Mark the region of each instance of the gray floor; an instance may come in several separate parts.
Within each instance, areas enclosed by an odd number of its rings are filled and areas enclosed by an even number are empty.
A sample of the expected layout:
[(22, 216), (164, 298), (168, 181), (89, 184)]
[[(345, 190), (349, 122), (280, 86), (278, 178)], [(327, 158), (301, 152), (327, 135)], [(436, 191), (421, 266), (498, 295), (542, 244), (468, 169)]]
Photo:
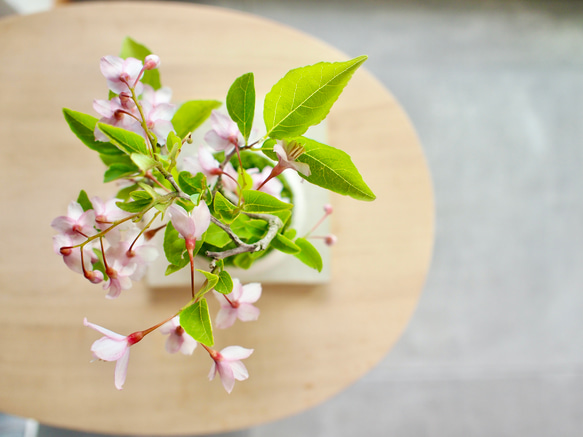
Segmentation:
[[(295, 436), (334, 437), (364, 435), (368, 437), (566, 436), (583, 436), (583, 268), (583, 202), (583, 3), (574, 1), (352, 1), (224, 1), (205, 2), (241, 9), (281, 21), (319, 37), (351, 55), (369, 54), (368, 68), (396, 95), (410, 116), (420, 136), (433, 174), (437, 204), (437, 232), (434, 260), (420, 305), (400, 342), (374, 371), (344, 392), (323, 405), (295, 417), (225, 436), (240, 437)], [(0, 416), (0, 435), (22, 435), (10, 430), (16, 419)], [(76, 435), (40, 426), (39, 436)]]

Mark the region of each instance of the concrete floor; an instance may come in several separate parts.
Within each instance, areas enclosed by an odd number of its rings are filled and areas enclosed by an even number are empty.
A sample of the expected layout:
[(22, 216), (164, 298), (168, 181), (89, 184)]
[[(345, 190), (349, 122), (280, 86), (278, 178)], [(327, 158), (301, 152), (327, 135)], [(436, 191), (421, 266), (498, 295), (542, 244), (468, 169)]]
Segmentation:
[[(224, 436), (239, 437), (293, 436), (332, 437), (363, 435), (374, 437), (583, 436), (583, 222), (583, 2), (571, 1), (343, 1), (216, 0), (203, 2), (244, 10), (289, 24), (332, 44), (350, 55), (369, 54), (366, 67), (391, 90), (411, 117), (425, 150), (434, 180), (437, 210), (437, 230), (434, 260), (420, 305), (402, 339), (379, 366), (358, 383), (319, 407), (284, 420)], [(6, 416), (0, 419), (0, 436), (18, 435), (22, 421)], [(40, 426), (38, 436), (76, 436), (80, 434)]]

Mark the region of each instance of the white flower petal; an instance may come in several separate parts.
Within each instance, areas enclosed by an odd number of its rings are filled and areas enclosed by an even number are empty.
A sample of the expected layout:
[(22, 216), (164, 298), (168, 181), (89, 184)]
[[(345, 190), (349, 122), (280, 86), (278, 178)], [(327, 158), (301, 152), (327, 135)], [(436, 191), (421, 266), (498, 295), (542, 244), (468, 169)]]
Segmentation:
[(229, 346), (220, 351), (221, 356), (227, 361), (232, 361), (239, 360), (247, 358), (252, 354), (254, 350), (241, 347), (242, 346)]
[(240, 320), (244, 322), (253, 321), (257, 320), (260, 314), (260, 310), (256, 307), (251, 304), (247, 303), (241, 303), (237, 310), (237, 315)]
[(115, 386), (118, 390), (122, 389), (126, 379), (129, 360), (129, 355), (130, 351), (129, 346), (125, 352), (120, 359), (118, 359), (116, 364), (114, 378), (115, 382)]
[(250, 283), (242, 286), (242, 293), (238, 301), (242, 303), (253, 303), (257, 301), (261, 296), (262, 288), (260, 283)]

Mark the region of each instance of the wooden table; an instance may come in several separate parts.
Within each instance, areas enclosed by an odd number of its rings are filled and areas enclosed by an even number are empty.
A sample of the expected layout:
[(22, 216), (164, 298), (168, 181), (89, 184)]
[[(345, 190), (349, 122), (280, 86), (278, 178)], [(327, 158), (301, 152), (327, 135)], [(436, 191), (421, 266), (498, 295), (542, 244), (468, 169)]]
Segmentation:
[(97, 157), (71, 134), (60, 113), (63, 106), (90, 113), (92, 100), (106, 96), (105, 82), (97, 68), (100, 56), (117, 53), (126, 34), (146, 44), (162, 58), (162, 81), (173, 88), (176, 101), (197, 98), (223, 98), (235, 77), (253, 70), (259, 95), (264, 94), (288, 69), (324, 60), (345, 60), (347, 56), (316, 40), (283, 25), (238, 12), (202, 6), (134, 2), (125, 4), (86, 4), (62, 7), (48, 13), (0, 20), (0, 118), (2, 199), (0, 269), (0, 411), (34, 418), (46, 424), (97, 432), (138, 434), (209, 433), (243, 428), (291, 415), (323, 402), (357, 380), (384, 357), (404, 329), (416, 305), (428, 268), (432, 247), (434, 210), (430, 179), (423, 154), (409, 120), (394, 98), (365, 70), (358, 71), (329, 116), (329, 143), (350, 153), (378, 199), (370, 204), (334, 195), (333, 230), (340, 242), (333, 249), (331, 284), (311, 287), (266, 286), (259, 305), (262, 313), (258, 322), (241, 325), (217, 336), (217, 348), (236, 343), (256, 350), (246, 363), (252, 376), (227, 395), (218, 381), (206, 381), (211, 361), (201, 348), (191, 357), (166, 355), (163, 347), (164, 337), (156, 333), (132, 350), (127, 381), (123, 392), (113, 387), (113, 363), (90, 362), (89, 346), (99, 335), (82, 325), (83, 316), (123, 334), (152, 325), (185, 303), (185, 289), (152, 290), (139, 283), (115, 301), (104, 300), (104, 291), (69, 271), (52, 251), (50, 223), (84, 187), (91, 195), (110, 196), (115, 190), (100, 183), (103, 169)]

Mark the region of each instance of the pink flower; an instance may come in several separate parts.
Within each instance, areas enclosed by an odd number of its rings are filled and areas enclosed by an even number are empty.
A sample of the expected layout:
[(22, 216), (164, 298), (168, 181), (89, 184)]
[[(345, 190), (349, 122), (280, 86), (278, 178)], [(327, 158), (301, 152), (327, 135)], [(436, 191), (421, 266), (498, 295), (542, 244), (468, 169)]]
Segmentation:
[(206, 177), (209, 184), (213, 185), (221, 171), (218, 162), (214, 157), (210, 149), (205, 146), (198, 147), (198, 152), (196, 156), (187, 156), (183, 161), (184, 170), (189, 171), (192, 175), (196, 175), (198, 173), (203, 173)]
[(176, 106), (168, 103), (161, 103), (157, 105), (154, 105), (148, 101), (142, 101), (142, 106), (146, 123), (148, 127), (148, 129), (156, 135), (157, 142), (161, 145), (165, 145), (169, 133), (174, 130), (171, 120), (174, 114)]
[(138, 81), (141, 76), (143, 69), (143, 63), (137, 59), (129, 57), (125, 60), (119, 57), (108, 55), (100, 59), (100, 68), (102, 73), (106, 79), (110, 90), (117, 94), (128, 91), (130, 88), (134, 88), (137, 95), (141, 94), (144, 85)]
[(110, 240), (111, 245), (105, 253), (108, 264), (118, 262), (117, 266), (123, 266), (123, 272), (128, 271), (133, 268), (133, 270), (129, 276), (130, 279), (138, 281), (143, 277), (146, 272), (148, 265), (158, 257), (158, 251), (153, 243), (148, 242), (143, 235), (139, 235), (139, 229), (134, 224), (134, 228), (124, 233), (123, 240), (121, 237), (122, 233), (109, 233), (113, 236)]
[(114, 258), (113, 263), (108, 263), (106, 270), (108, 277), (108, 279), (103, 286), (103, 290), (109, 290), (105, 298), (112, 299), (117, 298), (120, 294), (122, 290), (126, 290), (132, 288), (132, 282), (131, 277), (134, 273), (137, 267), (137, 264), (130, 264), (124, 266), (120, 260)]
[(95, 196), (91, 200), (92, 205), (95, 212), (95, 219), (97, 227), (101, 230), (107, 229), (114, 222), (128, 216), (130, 214), (117, 207), (116, 203), (120, 199), (111, 199), (105, 202), (102, 201), (99, 197)]
[(206, 133), (204, 138), (207, 143), (216, 150), (219, 151), (227, 150), (235, 146), (241, 147), (245, 145), (245, 141), (237, 126), (237, 124), (227, 116), (215, 110), (213, 110), (210, 117), (211, 121), (212, 130)]
[[(115, 97), (110, 100), (94, 100), (93, 105), (94, 110), (101, 116), (98, 122), (118, 127), (137, 133), (141, 133), (142, 129), (139, 121), (134, 117), (139, 117), (139, 113), (136, 107), (130, 107), (128, 99), (124, 96), (125, 106), (119, 96)], [(110, 139), (96, 126), (94, 132), (95, 140), (106, 142)]]
[(248, 349), (238, 346), (230, 346), (223, 349), (219, 352), (210, 349), (209, 352), (214, 361), (209, 374), (209, 380), (213, 380), (218, 372), (225, 390), (229, 393), (231, 393), (236, 380), (242, 381), (247, 379), (249, 375), (245, 366), (240, 360), (248, 358), (253, 353), (253, 349)]
[(71, 237), (73, 241), (78, 243), (84, 241), (89, 236), (93, 235), (95, 231), (94, 227), (95, 223), (95, 214), (93, 210), (83, 211), (83, 209), (79, 203), (75, 201), (71, 201), (68, 207), (67, 216), (59, 216), (52, 221), (51, 226), (56, 230)]
[[(281, 192), (283, 188), (283, 184), (279, 179), (275, 178), (268, 179), (272, 171), (272, 167), (266, 166), (260, 173), (258, 169), (252, 168), (247, 171), (251, 177), (253, 181), (253, 189), (261, 191), (271, 195), (277, 198), (281, 198)], [(267, 181), (264, 183), (262, 182)]]
[(123, 387), (127, 374), (127, 370), (129, 358), (130, 346), (140, 341), (143, 337), (143, 332), (136, 332), (127, 336), (123, 336), (98, 325), (91, 323), (85, 318), (83, 324), (105, 335), (93, 343), (91, 350), (95, 358), (105, 361), (116, 361), (115, 374), (115, 387), (120, 391)]
[(53, 237), (53, 248), (56, 253), (62, 256), (65, 263), (72, 271), (82, 274), (93, 283), (99, 283), (103, 281), (103, 274), (97, 270), (93, 270), (93, 263), (97, 262), (98, 258), (93, 251), (94, 246), (90, 243), (85, 245), (83, 248), (83, 264), (82, 266), (81, 251), (81, 247), (70, 247), (75, 245), (71, 236), (64, 234), (58, 234)]
[(215, 321), (215, 326), (220, 329), (224, 329), (232, 326), (237, 318), (244, 322), (257, 320), (260, 313), (259, 309), (253, 305), (261, 296), (262, 289), (260, 283), (250, 283), (243, 286), (238, 279), (233, 278), (233, 289), (230, 294), (226, 295), (214, 291), (214, 294), (221, 306)]
[(160, 57), (154, 54), (149, 54), (151, 55), (146, 56), (144, 60), (144, 68), (147, 70), (151, 70), (159, 67), (160, 63)]
[(288, 168), (291, 168), (306, 176), (310, 176), (311, 172), (308, 164), (296, 161), (299, 156), (304, 153), (305, 149), (300, 144), (295, 141), (290, 142), (278, 140), (273, 148), (279, 159), (278, 166), (282, 168), (282, 171)]
[(170, 103), (172, 95), (172, 91), (170, 87), (163, 87), (155, 91), (150, 85), (146, 84), (145, 83), (144, 88), (142, 95), (142, 102), (146, 101), (155, 106), (165, 103)]
[(210, 224), (210, 212), (205, 202), (201, 201), (198, 206), (194, 207), (190, 214), (185, 211), (187, 210), (176, 204), (172, 204), (168, 209), (172, 224), (186, 242), (186, 246), (190, 251), (189, 247), (194, 248), (196, 242), (208, 228)]
[(177, 316), (164, 324), (159, 329), (163, 335), (169, 335), (165, 345), (167, 352), (173, 354), (179, 351), (185, 355), (191, 355), (197, 346), (197, 342), (188, 334), (184, 330), (179, 323), (179, 317)]

